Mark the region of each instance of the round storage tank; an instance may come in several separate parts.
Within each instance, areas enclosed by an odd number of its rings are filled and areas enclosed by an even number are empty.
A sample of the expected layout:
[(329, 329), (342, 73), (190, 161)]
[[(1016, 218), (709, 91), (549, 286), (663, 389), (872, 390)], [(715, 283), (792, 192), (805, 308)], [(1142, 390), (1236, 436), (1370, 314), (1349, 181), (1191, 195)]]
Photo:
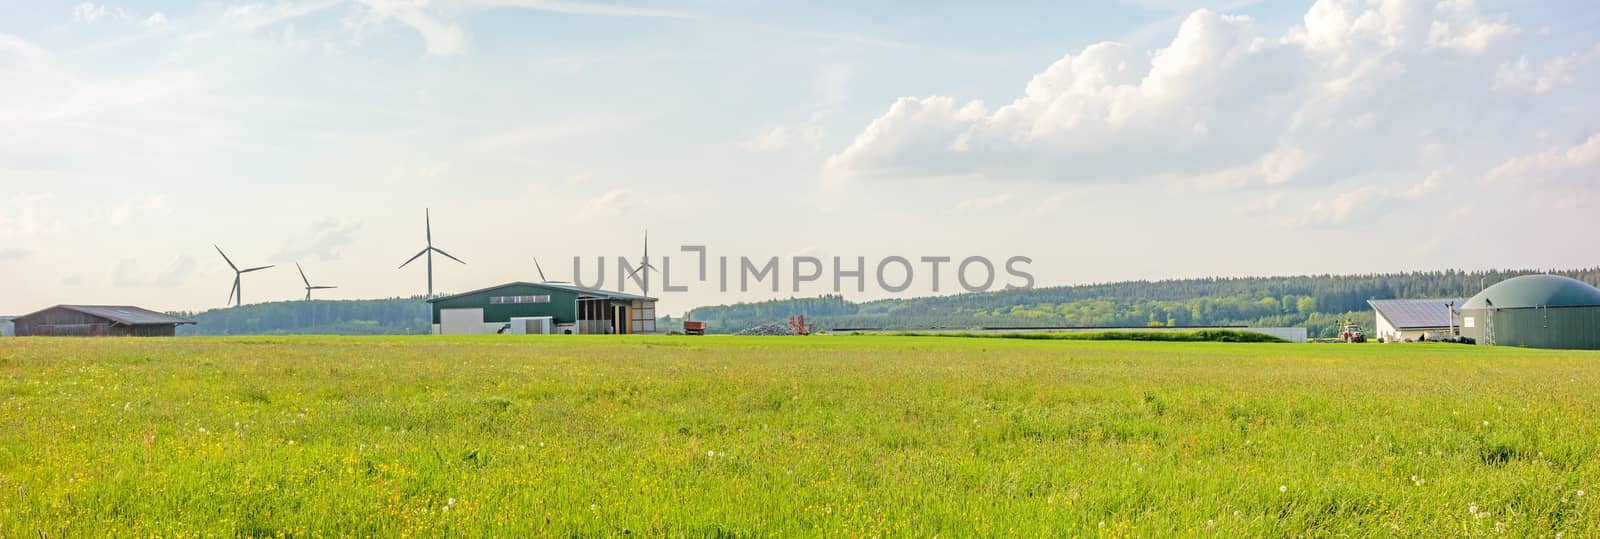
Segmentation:
[(1600, 289), (1575, 279), (1553, 275), (1526, 275), (1505, 280), (1487, 288), (1464, 303), (1460, 309), (1462, 335), (1475, 339), (1478, 344), (1567, 349), (1600, 349)]

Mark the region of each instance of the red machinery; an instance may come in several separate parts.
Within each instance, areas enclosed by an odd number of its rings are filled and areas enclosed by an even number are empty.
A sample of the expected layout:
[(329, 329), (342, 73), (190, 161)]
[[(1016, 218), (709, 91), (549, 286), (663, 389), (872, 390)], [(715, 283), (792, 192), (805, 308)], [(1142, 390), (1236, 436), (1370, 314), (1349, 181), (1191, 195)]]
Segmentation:
[(805, 324), (805, 316), (803, 314), (799, 315), (790, 316), (788, 320), (788, 325), (794, 335), (808, 335), (812, 333), (814, 326)]
[(704, 335), (707, 327), (707, 323), (703, 321), (683, 321), (683, 328), (685, 335)]

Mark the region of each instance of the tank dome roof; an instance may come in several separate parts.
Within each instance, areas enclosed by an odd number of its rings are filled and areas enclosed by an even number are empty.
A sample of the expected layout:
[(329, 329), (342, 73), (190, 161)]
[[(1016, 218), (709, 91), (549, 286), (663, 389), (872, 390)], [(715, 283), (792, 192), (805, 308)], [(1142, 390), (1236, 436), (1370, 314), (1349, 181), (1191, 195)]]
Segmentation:
[(1468, 300), (1461, 308), (1466, 309), (1481, 309), (1491, 306), (1495, 308), (1559, 307), (1574, 306), (1600, 306), (1600, 289), (1573, 278), (1555, 275), (1538, 274), (1513, 277), (1490, 286)]

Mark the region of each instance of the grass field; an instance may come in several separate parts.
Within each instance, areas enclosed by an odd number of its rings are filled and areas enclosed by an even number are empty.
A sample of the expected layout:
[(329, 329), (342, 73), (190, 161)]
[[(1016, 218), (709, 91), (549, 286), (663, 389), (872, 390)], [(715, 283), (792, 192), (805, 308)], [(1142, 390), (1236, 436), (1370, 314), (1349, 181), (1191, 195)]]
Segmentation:
[(1416, 535), (1600, 536), (1600, 353), (1437, 345), (1321, 345), (1063, 341), (932, 337), (692, 338), (488, 337), (0, 340), (0, 537), (125, 536), (621, 536), (917, 536)]

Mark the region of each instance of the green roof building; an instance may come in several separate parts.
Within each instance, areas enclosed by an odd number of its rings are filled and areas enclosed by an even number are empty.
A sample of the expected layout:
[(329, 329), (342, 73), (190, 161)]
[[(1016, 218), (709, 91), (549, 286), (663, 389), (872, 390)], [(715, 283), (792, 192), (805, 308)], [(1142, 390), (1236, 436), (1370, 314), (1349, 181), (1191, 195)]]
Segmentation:
[(1505, 280), (1489, 287), (1467, 301), (1460, 307), (1462, 335), (1475, 339), (1478, 344), (1567, 349), (1600, 349), (1600, 289), (1578, 280), (1563, 276), (1549, 275), (1524, 275)]
[(556, 283), (533, 283), (521, 281), (427, 300), (432, 310), (433, 334), (492, 334), (496, 333), (615, 334), (656, 333), (655, 298), (620, 292), (586, 288)]

